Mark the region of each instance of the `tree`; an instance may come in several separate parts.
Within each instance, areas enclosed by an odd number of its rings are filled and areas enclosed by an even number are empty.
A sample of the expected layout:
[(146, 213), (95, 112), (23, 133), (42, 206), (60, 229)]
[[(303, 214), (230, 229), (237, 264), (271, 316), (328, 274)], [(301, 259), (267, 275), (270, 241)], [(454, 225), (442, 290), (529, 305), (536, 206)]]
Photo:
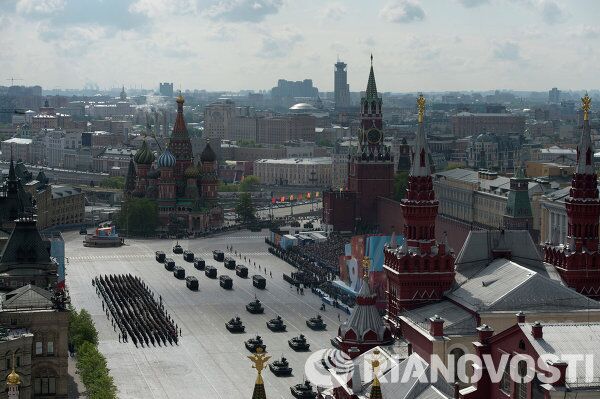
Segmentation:
[(89, 342), (95, 345), (98, 340), (98, 334), (95, 328), (90, 314), (84, 308), (78, 313), (75, 309), (71, 308), (69, 323), (69, 328), (70, 340), (77, 351), (84, 342)]
[(394, 178), (394, 199), (397, 201), (404, 199), (408, 185), (408, 177), (409, 173), (405, 171), (397, 172)]
[(123, 189), (125, 185), (125, 178), (122, 176), (112, 176), (106, 178), (100, 182), (100, 186), (106, 188), (119, 189)]
[(253, 205), (251, 195), (246, 192), (240, 194), (236, 208), (236, 212), (239, 220), (245, 223), (250, 223), (256, 220), (255, 210)]
[(158, 224), (158, 208), (156, 203), (150, 199), (142, 198), (129, 198), (123, 204), (118, 219), (118, 228), (127, 230), (127, 234), (140, 235), (144, 236), (154, 234), (154, 233)]
[(257, 176), (251, 175), (245, 177), (244, 178), (239, 185), (239, 187), (240, 191), (247, 192), (252, 191), (256, 191), (257, 186), (260, 184), (260, 180)]

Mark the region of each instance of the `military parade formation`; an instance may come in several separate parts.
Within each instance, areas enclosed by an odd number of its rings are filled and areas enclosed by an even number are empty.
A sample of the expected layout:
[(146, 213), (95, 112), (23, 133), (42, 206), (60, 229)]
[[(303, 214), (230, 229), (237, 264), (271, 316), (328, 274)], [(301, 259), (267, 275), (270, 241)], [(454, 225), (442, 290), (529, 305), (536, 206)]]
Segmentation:
[(95, 277), (91, 282), (96, 289), (96, 293), (102, 298), (102, 306), (113, 327), (114, 331), (118, 333), (120, 342), (128, 342), (130, 337), (136, 347), (141, 346), (157, 345), (178, 344), (178, 336), (180, 331), (169, 315), (165, 312), (161, 296), (157, 302), (154, 294), (140, 278), (128, 275), (112, 275)]

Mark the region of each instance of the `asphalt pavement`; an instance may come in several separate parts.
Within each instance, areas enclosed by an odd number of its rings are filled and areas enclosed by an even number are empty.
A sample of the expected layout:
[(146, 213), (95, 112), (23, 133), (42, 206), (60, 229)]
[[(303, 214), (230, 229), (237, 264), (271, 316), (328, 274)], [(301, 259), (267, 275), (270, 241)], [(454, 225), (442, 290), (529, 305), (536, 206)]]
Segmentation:
[[(175, 240), (143, 239), (126, 239), (126, 245), (119, 248), (83, 248), (81, 236), (74, 232), (64, 233), (67, 259), (67, 282), (74, 307), (87, 309), (91, 313), (99, 333), (99, 349), (106, 356), (111, 374), (119, 390), (119, 398), (206, 398), (247, 399), (251, 396), (256, 374), (247, 356), (251, 354), (244, 346), (244, 341), (257, 334), (263, 337), (268, 353), (275, 359), (285, 355), (294, 371), (292, 377), (277, 377), (267, 370), (262, 373), (268, 398), (291, 398), (289, 387), (303, 380), (304, 364), (312, 351), (331, 347), (329, 340), (335, 336), (339, 325), (338, 311), (328, 306), (326, 312), (319, 311), (321, 300), (307, 289), (302, 296), (282, 279), (282, 274), (292, 272), (294, 268), (268, 252), (264, 239), (268, 233), (267, 229), (257, 233), (242, 230), (212, 237), (178, 241), (183, 247), (204, 258), (207, 264), (216, 266), (219, 274), (227, 274), (233, 278), (233, 290), (221, 289), (218, 279), (210, 279), (172, 251)], [(166, 310), (182, 330), (179, 346), (137, 348), (131, 343), (121, 343), (102, 310), (101, 301), (91, 284), (92, 277), (102, 274), (128, 274), (141, 277), (154, 293), (161, 296)], [(162, 250), (186, 270), (186, 275), (195, 275), (199, 281), (199, 290), (195, 292), (188, 290), (184, 280), (178, 280), (154, 259), (156, 250)], [(248, 267), (250, 277), (244, 280), (212, 258), (213, 249), (220, 249)], [(286, 340), (303, 333), (312, 347), (310, 352), (293, 352)], [(247, 328), (245, 334), (231, 334), (225, 328), (225, 322), (238, 314)], [(312, 331), (306, 325), (305, 320), (320, 313), (328, 327), (326, 331)], [(279, 314), (287, 326), (287, 332), (273, 333), (266, 326), (266, 322)], [(266, 308), (263, 315), (252, 315), (246, 311), (244, 306), (257, 296)], [(261, 274), (267, 278), (267, 288), (263, 291), (252, 286), (252, 274)], [(242, 259), (225, 249), (230, 244), (241, 254)], [(267, 274), (258, 270), (259, 265), (267, 270)], [(348, 316), (339, 312), (342, 322)]]

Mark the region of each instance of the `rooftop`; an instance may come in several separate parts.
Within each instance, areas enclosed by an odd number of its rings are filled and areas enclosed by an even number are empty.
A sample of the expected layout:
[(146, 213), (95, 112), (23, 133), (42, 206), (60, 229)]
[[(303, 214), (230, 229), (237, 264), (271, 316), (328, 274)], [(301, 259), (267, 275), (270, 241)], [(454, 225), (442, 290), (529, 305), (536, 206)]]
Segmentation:
[(260, 164), (269, 164), (292, 165), (332, 165), (332, 157), (315, 157), (313, 158), (295, 158), (273, 159), (260, 159), (255, 161), (255, 163)]
[(32, 139), (24, 138), (19, 138), (13, 137), (15, 138), (8, 139), (3, 141), (3, 143), (14, 144), (23, 144), (25, 145), (30, 144), (32, 143)]

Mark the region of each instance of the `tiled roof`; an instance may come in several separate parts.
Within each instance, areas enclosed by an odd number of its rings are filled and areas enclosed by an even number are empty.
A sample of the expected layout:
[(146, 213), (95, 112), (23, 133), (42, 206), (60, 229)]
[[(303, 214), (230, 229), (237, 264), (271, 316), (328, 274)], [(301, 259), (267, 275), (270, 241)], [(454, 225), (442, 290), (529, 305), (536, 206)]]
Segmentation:
[(35, 221), (23, 220), (16, 221), (16, 223), (2, 254), (0, 258), (0, 268), (5, 264), (25, 263), (46, 264), (51, 263), (49, 251), (46, 244), (42, 239), (37, 229)]

